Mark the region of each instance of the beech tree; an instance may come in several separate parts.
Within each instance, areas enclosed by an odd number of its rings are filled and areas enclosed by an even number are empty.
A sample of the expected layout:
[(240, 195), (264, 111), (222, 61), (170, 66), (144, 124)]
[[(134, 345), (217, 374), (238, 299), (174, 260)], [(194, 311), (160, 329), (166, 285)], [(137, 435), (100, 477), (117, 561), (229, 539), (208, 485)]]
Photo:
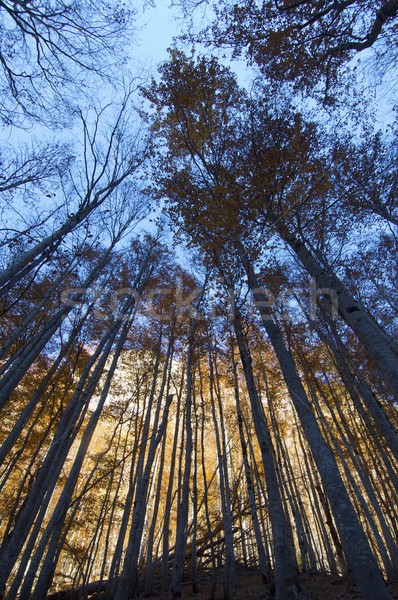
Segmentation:
[[(297, 372), (294, 361), (272, 312), (272, 308), (254, 271), (253, 264), (259, 252), (253, 213), (262, 215), (265, 203), (268, 221), (299, 257), (307, 270), (324, 288), (335, 291), (339, 299), (339, 312), (353, 329), (369, 351), (376, 357), (378, 343), (385, 344), (377, 361), (394, 388), (394, 378), (384, 357), (390, 352), (392, 363), (396, 363), (397, 355), (393, 343), (369, 315), (358, 323), (352, 315), (362, 311), (334, 274), (326, 271), (307, 250), (301, 240), (289, 238), (282, 216), (272, 214), (272, 203), (282, 208), (292, 192), (303, 186), (302, 173), (311, 179), (318, 164), (309, 162), (305, 154), (297, 168), (289, 161), (290, 153), (281, 143), (280, 133), (284, 134), (285, 122), (269, 115), (260, 158), (263, 167), (259, 173), (254, 173), (254, 187), (245, 175), (242, 152), (237, 135), (233, 136), (233, 127), (239, 128), (238, 101), (241, 97), (231, 74), (212, 59), (199, 59), (196, 63), (175, 52), (168, 63), (162, 67), (163, 80), (149, 89), (148, 96), (157, 107), (158, 115), (154, 126), (161, 131), (168, 146), (169, 163), (174, 165), (175, 171), (168, 170), (158, 176), (160, 193), (166, 193), (171, 202), (171, 214), (177, 213), (175, 220), (178, 227), (184, 227), (194, 244), (199, 244), (203, 252), (213, 247), (212, 260), (222, 260), (222, 254), (236, 253), (245, 273), (266, 330), (277, 357), (292, 401), (303, 427), (331, 504), (351, 572), (365, 597), (374, 598), (378, 594), (390, 598), (352, 504), (332, 453), (324, 440)], [(293, 144), (300, 139), (300, 120), (291, 129)], [(280, 581), (278, 594), (285, 595), (287, 590)], [(187, 88), (192, 89), (192, 81), (196, 82), (194, 95), (188, 93)], [(365, 573), (371, 573), (365, 586), (362, 582)], [(222, 227), (217, 222), (219, 213), (223, 214)], [(263, 200), (262, 205), (257, 203), (257, 191)], [(265, 193), (264, 187), (273, 190), (273, 195)], [(366, 331), (373, 331), (371, 338), (366, 339)], [(275, 134), (271, 127), (276, 122)], [(248, 162), (247, 168), (252, 168), (252, 163)], [(262, 187), (256, 188), (259, 180)], [(278, 197), (280, 191), (285, 193)]]
[[(286, 2), (238, 2), (233, 4), (227, 1), (215, 7), (216, 17), (209, 26), (195, 37), (213, 47), (232, 47), (235, 56), (243, 54), (257, 65), (265, 76), (274, 82), (291, 82), (298, 89), (321, 91), (325, 101), (330, 104), (336, 97), (335, 89), (339, 82), (339, 73), (354, 55), (376, 46), (381, 54), (388, 53), (392, 60), (396, 60), (395, 46), (396, 42), (398, 6), (396, 0), (385, 0), (375, 3), (364, 0), (351, 0), (336, 2), (329, 0), (318, 2), (311, 0), (298, 1), (290, 0)], [(192, 11), (200, 3), (187, 0), (181, 4)]]
[[(8, 541), (7, 547), (2, 557), (1, 577), (4, 585), (24, 544), (24, 536), (19, 535), (22, 527), (25, 532), (34, 524), (27, 546), (20, 561), (18, 571), (12, 582), (10, 594), (17, 590), (24, 577), (23, 590), (30, 589), (39, 564), (48, 543), (47, 558), (43, 564), (40, 577), (37, 584), (37, 593), (38, 597), (48, 590), (55, 565), (54, 561), (63, 523), (88, 445), (104, 405), (115, 368), (135, 314), (136, 294), (128, 294), (126, 300), (122, 300), (119, 317), (111, 319), (109, 325), (105, 327), (95, 352), (87, 361), (69, 402), (62, 414), (48, 451), (39, 470), (30, 494), (25, 502), (23, 511)], [(84, 422), (92, 396), (98, 384), (107, 360), (112, 351), (113, 362), (96, 411), (92, 412), (81, 441), (81, 451), (77, 453), (70, 475), (48, 525), (45, 529), (35, 553), (35, 560), (30, 562), (30, 568), (25, 575), (25, 568), (38, 538), (43, 520), (66, 457)], [(154, 255), (156, 241), (148, 239), (146, 245), (142, 243), (135, 267), (135, 287), (140, 294), (155, 268)], [(119, 352), (114, 352), (115, 344)], [(121, 317), (127, 314), (127, 319)], [(60, 439), (64, 440), (61, 446)]]
[[(261, 235), (261, 227), (275, 231), (297, 256), (309, 274), (315, 278), (318, 286), (335, 296), (339, 313), (372, 355), (387, 379), (394, 395), (398, 395), (396, 387), (398, 363), (397, 346), (391, 338), (353, 296), (328, 265), (308, 248), (296, 215), (305, 216), (308, 198), (314, 203), (332, 187), (327, 178), (327, 164), (317, 152), (319, 141), (314, 135), (314, 128), (311, 124), (301, 125), (300, 115), (295, 116), (287, 110), (269, 107), (263, 97), (259, 110), (261, 120), (254, 116), (255, 140), (252, 135), (251, 114), (246, 122), (239, 121), (238, 107), (244, 100), (231, 74), (218, 67), (214, 59), (201, 59), (196, 67), (193, 62), (175, 53), (169, 63), (163, 67), (164, 82), (147, 95), (157, 104), (160, 118), (165, 126), (163, 130), (169, 146), (169, 160), (174, 160), (179, 172), (167, 174), (162, 183), (163, 189), (188, 218), (191, 210), (180, 203), (177, 194), (181, 190), (191, 202), (203, 202), (198, 209), (202, 216), (193, 230), (200, 236), (202, 222), (215, 238), (215, 225), (219, 216), (223, 226), (223, 242), (231, 243), (242, 233), (256, 244), (256, 231)], [(184, 87), (184, 76), (198, 78), (196, 96), (186, 97)], [(209, 75), (214, 76), (218, 69), (218, 86), (211, 91), (200, 88), (200, 82), (208, 81)], [(250, 229), (242, 225), (242, 218), (251, 223)], [(225, 75), (223, 88), (219, 83), (222, 71)], [(240, 145), (248, 131), (247, 146)], [(296, 152), (302, 153), (299, 163), (295, 160)], [(184, 158), (185, 166), (179, 162), (181, 154)], [(167, 86), (173, 77), (173, 88)], [(168, 106), (172, 107), (169, 112), (162, 113)], [(185, 144), (185, 149), (181, 149), (181, 142)], [(210, 199), (211, 212), (207, 207)], [(294, 123), (286, 120), (290, 116)]]
[[(232, 599), (242, 573), (254, 569), (265, 594), (280, 600), (302, 596), (313, 571), (350, 579), (365, 600), (392, 600), (389, 583), (398, 577), (397, 440), (398, 377), (396, 255), (396, 125), (376, 131), (366, 116), (349, 113), (356, 130), (334, 120), (332, 106), (350, 58), (395, 48), (397, 0), (382, 0), (375, 6), (368, 0), (224, 3), (215, 8), (217, 21), (198, 35), (208, 43), (244, 54), (263, 72), (250, 90), (240, 88), (232, 71), (217, 58), (172, 50), (158, 77), (141, 91), (154, 110), (144, 115), (138, 94), (142, 77), (128, 75), (132, 8), (118, 1), (99, 6), (86, 2), (0, 0), (0, 86), (4, 99), (0, 112), (4, 135), (0, 150), (0, 419), (0, 594), (4, 599), (79, 600), (84, 597), (125, 600), (161, 591), (178, 600), (187, 583), (195, 594)], [(322, 92), (331, 120), (310, 119), (305, 93)], [(145, 220), (157, 199), (155, 224)], [(24, 128), (22, 145), (16, 127)]]

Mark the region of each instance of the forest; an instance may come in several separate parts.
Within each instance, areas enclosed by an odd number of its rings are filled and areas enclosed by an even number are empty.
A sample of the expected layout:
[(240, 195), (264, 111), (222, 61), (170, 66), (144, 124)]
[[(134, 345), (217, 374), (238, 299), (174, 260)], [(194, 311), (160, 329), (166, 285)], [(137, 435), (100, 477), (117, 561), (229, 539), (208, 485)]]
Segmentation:
[[(43, 600), (225, 599), (392, 600), (398, 596), (398, 0), (175, 0), (168, 9), (161, 0), (142, 4), (126, 0), (0, 0), (0, 599)], [(148, 11), (164, 11), (178, 22), (179, 33), (154, 69), (138, 57), (141, 16)]]

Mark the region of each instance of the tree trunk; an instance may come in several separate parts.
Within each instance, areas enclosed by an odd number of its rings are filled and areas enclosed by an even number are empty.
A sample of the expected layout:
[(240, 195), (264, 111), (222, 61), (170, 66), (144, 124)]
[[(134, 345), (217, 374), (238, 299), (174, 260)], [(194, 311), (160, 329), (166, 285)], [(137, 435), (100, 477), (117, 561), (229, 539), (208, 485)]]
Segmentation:
[(310, 275), (316, 279), (316, 284), (321, 288), (319, 292), (330, 297), (332, 308), (336, 308), (339, 314), (353, 331), (384, 374), (392, 392), (398, 402), (398, 348), (396, 344), (391, 338), (371, 316), (361, 304), (353, 298), (350, 292), (331, 270), (323, 267), (300, 240), (290, 232), (282, 220), (272, 213), (268, 213), (267, 217), (276, 228), (281, 237), (292, 249)]
[(285, 600), (291, 596), (296, 596), (299, 590), (297, 567), (293, 554), (293, 549), (290, 542), (292, 537), (288, 530), (290, 525), (284, 512), (276, 470), (273, 453), (272, 443), (267, 425), (264, 419), (262, 409), (255, 384), (252, 368), (251, 358), (245, 342), (240, 315), (237, 308), (235, 308), (234, 327), (242, 364), (245, 373), (246, 383), (251, 405), (254, 425), (261, 452), (265, 473), (269, 506), (269, 511), (271, 520), (275, 558), (275, 570), (274, 575), (277, 600)]
[(269, 584), (272, 578), (269, 563), (269, 557), (267, 557), (264, 544), (262, 538), (259, 521), (257, 513), (254, 490), (251, 471), (248, 459), (247, 450), (247, 446), (244, 434), (243, 423), (243, 418), (240, 403), (239, 387), (237, 373), (237, 366), (235, 360), (233, 347), (231, 351), (234, 379), (234, 388), (238, 422), (239, 436), (242, 452), (242, 456), (245, 474), (248, 495), (251, 515), (255, 536), (261, 574), (263, 583)]
[(232, 526), (231, 507), (229, 483), (226, 460), (226, 450), (225, 437), (220, 435), (220, 428), (222, 432), (224, 428), (223, 421), (223, 415), (219, 401), (219, 409), (220, 427), (218, 424), (218, 417), (216, 413), (215, 399), (214, 395), (217, 394), (213, 362), (213, 358), (211, 350), (211, 341), (208, 337), (209, 386), (211, 408), (215, 434), (218, 462), (218, 468), (220, 484), (221, 507), (225, 537), (224, 589), (224, 600), (231, 600), (231, 589), (236, 585), (235, 578), (235, 571), (234, 546)]
[(324, 440), (302, 384), (296, 371), (293, 359), (284, 342), (281, 331), (270, 313), (268, 300), (265, 294), (261, 290), (252, 266), (243, 244), (237, 242), (237, 249), (246, 272), (249, 286), (252, 292), (264, 326), (277, 356), (292, 402), (296, 410), (312, 452), (324, 485), (338, 528), (349, 567), (355, 582), (361, 591), (365, 600), (393, 600), (381, 575), (365, 535), (352, 505), (338, 469), (334, 456)]

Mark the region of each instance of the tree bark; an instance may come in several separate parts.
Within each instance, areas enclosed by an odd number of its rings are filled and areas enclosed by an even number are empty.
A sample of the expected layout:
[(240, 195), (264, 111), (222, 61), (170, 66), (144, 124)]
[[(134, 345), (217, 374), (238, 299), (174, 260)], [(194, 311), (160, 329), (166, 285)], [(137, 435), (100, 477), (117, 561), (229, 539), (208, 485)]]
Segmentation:
[(275, 566), (274, 575), (276, 591), (276, 600), (285, 600), (290, 597), (298, 594), (299, 590), (297, 566), (293, 553), (293, 549), (290, 542), (292, 537), (288, 530), (290, 524), (284, 512), (273, 454), (272, 442), (268, 428), (264, 418), (253, 375), (251, 358), (245, 342), (241, 320), (241, 316), (235, 306), (234, 328), (246, 381), (247, 388), (250, 400), (254, 425), (261, 452), (265, 473), (270, 515), (272, 528), (275, 559)]
[(365, 600), (393, 600), (382, 577), (363, 530), (352, 505), (338, 469), (334, 456), (324, 440), (304, 389), (296, 370), (293, 359), (284, 342), (281, 331), (270, 313), (268, 299), (261, 289), (249, 258), (242, 243), (237, 241), (236, 246), (247, 275), (248, 283), (253, 295), (265, 329), (276, 353), (290, 396), (299, 418), (314, 457), (336, 521), (349, 567), (355, 582), (361, 591)]
[[(364, 346), (369, 354), (375, 361), (384, 375), (397, 401), (398, 401), (398, 346), (391, 338), (371, 316), (361, 304), (353, 298), (350, 292), (332, 271), (322, 266), (306, 247), (304, 243), (289, 231), (286, 225), (275, 214), (268, 212), (267, 217), (275, 227), (282, 238), (294, 252), (310, 275), (314, 277), (322, 293), (330, 296), (332, 305), (350, 328), (352, 329)], [(263, 301), (267, 299), (263, 296)]]

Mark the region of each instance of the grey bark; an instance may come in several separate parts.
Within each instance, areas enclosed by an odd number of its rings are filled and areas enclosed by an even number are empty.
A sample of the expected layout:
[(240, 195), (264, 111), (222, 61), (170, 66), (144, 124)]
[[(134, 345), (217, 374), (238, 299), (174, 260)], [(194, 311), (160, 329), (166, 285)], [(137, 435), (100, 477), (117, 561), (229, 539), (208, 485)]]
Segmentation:
[[(282, 238), (291, 248), (309, 274), (313, 276), (322, 292), (331, 296), (332, 306), (336, 305), (339, 314), (350, 328), (354, 331), (358, 338), (375, 361), (384, 375), (396, 399), (398, 400), (398, 346), (365, 309), (360, 302), (355, 300), (349, 291), (330, 268), (325, 268), (306, 247), (304, 242), (300, 240), (293, 234), (288, 229), (276, 215), (268, 212), (267, 217), (275, 227)], [(263, 301), (267, 299), (263, 297)]]
[[(145, 467), (138, 479), (134, 501), (134, 505), (129, 536), (123, 568), (114, 595), (115, 600), (126, 600), (135, 595), (137, 582), (138, 570), (138, 563), (142, 534), (145, 522), (146, 503), (147, 499), (151, 472), (155, 456), (155, 452), (165, 432), (169, 410), (173, 397), (172, 393), (168, 395), (166, 401), (163, 411), (163, 417), (158, 429), (158, 426), (162, 402), (168, 377), (168, 368), (172, 346), (170, 342), (167, 358), (164, 365), (162, 381), (156, 405), (153, 426), (153, 430), (148, 449)], [(155, 386), (151, 391), (151, 396), (155, 395)], [(148, 409), (150, 415), (152, 403), (150, 403)], [(159, 353), (160, 351), (160, 340), (159, 342)]]
[(297, 373), (293, 359), (285, 344), (282, 334), (277, 324), (270, 314), (268, 298), (261, 290), (256, 276), (243, 244), (237, 241), (237, 249), (246, 272), (249, 286), (256, 302), (263, 324), (277, 356), (292, 402), (295, 408), (314, 457), (334, 515), (350, 570), (355, 581), (362, 593), (365, 600), (393, 600), (382, 577), (366, 537), (351, 502), (333, 455), (322, 435), (303, 386)]
[(169, 408), (173, 398), (171, 393), (167, 398), (163, 413), (163, 417), (157, 432), (152, 436), (148, 451), (147, 462), (141, 479), (138, 483), (136, 492), (129, 540), (123, 569), (118, 581), (118, 585), (114, 597), (115, 600), (125, 600), (132, 598), (136, 595), (137, 575), (139, 552), (142, 533), (145, 521), (145, 509), (151, 470), (153, 465), (156, 450), (164, 434), (167, 422)]
[(228, 473), (225, 453), (226, 449), (225, 435), (222, 435), (223, 427), (223, 414), (219, 396), (218, 401), (220, 421), (220, 428), (218, 425), (215, 402), (215, 393), (218, 397), (216, 386), (213, 361), (214, 361), (211, 350), (211, 341), (208, 337), (209, 384), (211, 409), (215, 433), (218, 462), (218, 468), (220, 484), (220, 490), (222, 514), (225, 537), (224, 592), (224, 600), (230, 600), (231, 596), (231, 590), (236, 584), (234, 548), (232, 525), (231, 505)]
[(238, 423), (239, 436), (242, 452), (242, 457), (245, 475), (251, 515), (255, 536), (261, 574), (263, 583), (271, 583), (271, 575), (269, 563), (269, 557), (267, 557), (262, 537), (257, 511), (251, 470), (248, 459), (247, 446), (244, 434), (243, 423), (243, 417), (241, 407), (237, 371), (237, 367), (233, 353), (233, 347), (231, 351), (232, 357), (232, 361), (234, 380), (234, 389)]
[(176, 463), (178, 440), (180, 429), (181, 404), (183, 389), (183, 383), (185, 374), (183, 370), (177, 400), (175, 427), (172, 450), (170, 464), (169, 480), (167, 488), (167, 492), (166, 496), (162, 546), (161, 582), (161, 586), (162, 590), (166, 590), (168, 586), (169, 564), (169, 537), (170, 521), (172, 506), (172, 499), (174, 476), (176, 467)]
[(181, 497), (177, 513), (177, 526), (175, 548), (171, 586), (171, 590), (173, 599), (177, 599), (181, 597), (181, 593), (186, 547), (186, 537), (188, 518), (190, 482), (191, 473), (193, 445), (192, 424), (192, 403), (194, 371), (194, 340), (197, 323), (193, 319), (188, 336), (188, 349), (186, 367), (186, 387), (185, 416), (184, 420), (185, 426), (185, 458), (182, 483)]
[(291, 595), (297, 594), (299, 589), (297, 567), (290, 541), (291, 535), (288, 530), (290, 525), (284, 511), (274, 459), (272, 443), (268, 427), (264, 419), (253, 375), (251, 359), (244, 337), (240, 314), (235, 307), (234, 328), (246, 381), (247, 388), (250, 400), (254, 425), (261, 452), (265, 473), (270, 516), (272, 528), (275, 559), (274, 575), (276, 591), (276, 600), (285, 600)]

